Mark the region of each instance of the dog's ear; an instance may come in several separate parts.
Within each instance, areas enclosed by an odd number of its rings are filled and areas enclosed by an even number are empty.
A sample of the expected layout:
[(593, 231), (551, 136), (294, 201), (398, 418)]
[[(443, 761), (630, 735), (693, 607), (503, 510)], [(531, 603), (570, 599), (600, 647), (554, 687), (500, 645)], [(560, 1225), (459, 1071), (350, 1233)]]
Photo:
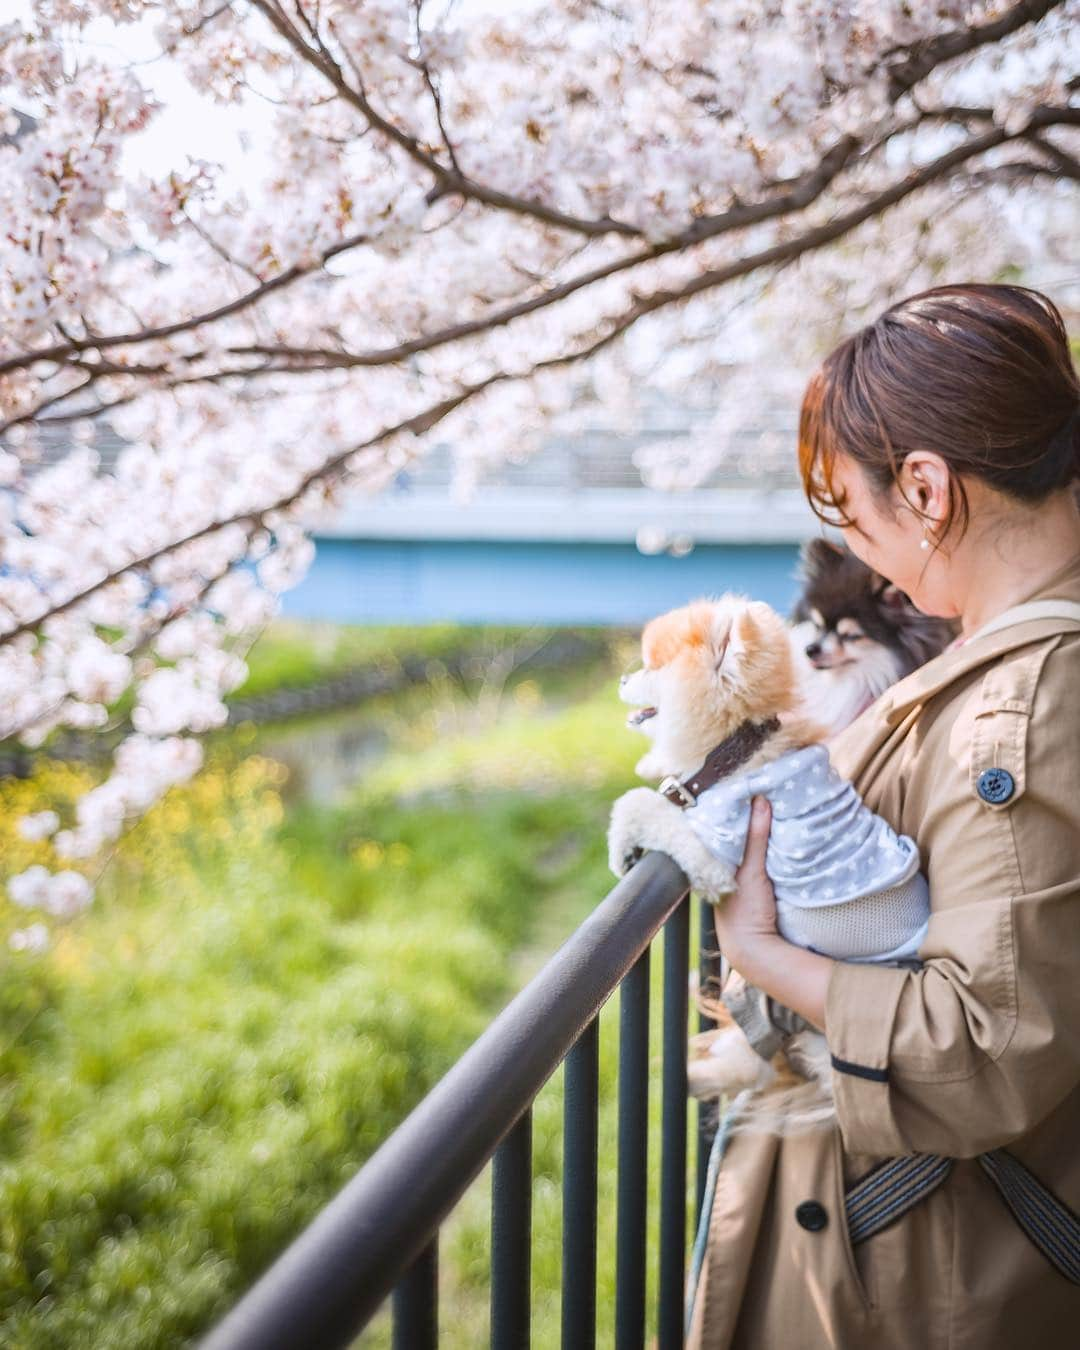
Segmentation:
[(748, 605), (737, 615), (734, 624), (740, 642), (744, 645), (750, 645), (760, 641), (760, 627), (753, 613), (752, 606)]
[(800, 573), (803, 580), (809, 583), (818, 580), (846, 559), (848, 555), (846, 548), (823, 537), (815, 537), (806, 541), (802, 546), (800, 553)]
[(731, 635), (731, 646), (733, 654), (739, 656), (760, 651), (767, 641), (766, 636), (771, 626), (771, 610), (761, 602), (751, 602), (741, 607), (736, 613), (732, 624)]
[(911, 602), (906, 594), (895, 585), (884, 578), (880, 578), (875, 581), (874, 598), (881, 604), (891, 610), (901, 610), (909, 607)]
[(834, 561), (845, 556), (846, 550), (844, 546), (821, 536), (816, 536), (807, 541), (803, 546), (804, 555), (809, 559), (820, 562)]
[(786, 710), (790, 706), (795, 672), (788, 627), (779, 614), (765, 602), (753, 601), (740, 607), (735, 616), (730, 647), (729, 674), (746, 706), (756, 714), (769, 715)]
[(719, 671), (722, 667), (729, 648), (732, 634), (732, 624), (730, 612), (715, 606), (708, 632), (708, 643), (711, 662), (714, 670)]

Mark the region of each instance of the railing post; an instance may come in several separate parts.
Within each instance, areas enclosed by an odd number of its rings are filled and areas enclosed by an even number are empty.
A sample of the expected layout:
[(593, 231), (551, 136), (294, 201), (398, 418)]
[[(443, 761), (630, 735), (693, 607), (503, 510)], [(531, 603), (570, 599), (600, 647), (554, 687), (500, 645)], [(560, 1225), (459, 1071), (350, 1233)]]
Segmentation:
[(597, 1207), (599, 1017), (590, 1022), (566, 1057), (564, 1083), (564, 1129), (561, 1323), (561, 1350), (594, 1350), (596, 1326)]
[(620, 1040), (618, 1094), (618, 1150), (616, 1265), (616, 1350), (640, 1350), (644, 1343), (647, 1188), (649, 1004), (649, 951), (647, 947), (622, 981), (620, 993)]
[(495, 1151), (493, 1166), (492, 1193), (491, 1350), (528, 1350), (530, 1336), (531, 1203), (532, 1199), (532, 1115), (528, 1109)]
[(684, 900), (665, 923), (664, 940), (662, 1103), (658, 1341), (659, 1350), (681, 1350), (683, 1343), (684, 1287), (685, 1275), (687, 1161), (687, 1091), (686, 1076), (688, 1015), (689, 899)]
[(437, 1234), (419, 1256), (395, 1288), (393, 1295), (393, 1350), (435, 1350), (438, 1344), (438, 1239)]
[[(719, 980), (720, 968), (720, 954), (718, 950), (712, 905), (703, 899), (699, 899), (699, 994), (713, 988)], [(697, 1103), (697, 1147), (695, 1220), (700, 1221), (706, 1186), (710, 1152), (716, 1121), (716, 1109), (714, 1103), (704, 1100)], [(716, 1024), (699, 1010), (697, 1025), (699, 1032), (707, 1030)]]

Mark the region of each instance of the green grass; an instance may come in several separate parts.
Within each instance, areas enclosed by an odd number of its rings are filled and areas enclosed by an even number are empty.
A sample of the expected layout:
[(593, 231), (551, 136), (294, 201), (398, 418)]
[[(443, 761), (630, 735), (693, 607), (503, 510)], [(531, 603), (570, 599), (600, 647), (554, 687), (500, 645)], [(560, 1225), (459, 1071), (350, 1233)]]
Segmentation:
[[(340, 808), (283, 811), (278, 767), (259, 757), (235, 762), (226, 747), (193, 785), (171, 796), (123, 843), (94, 905), (41, 960), (8, 955), (0, 960), (0, 1342), (6, 1347), (175, 1347), (198, 1335), (334, 1193), (609, 888), (603, 836), (610, 800), (630, 782), (640, 740), (624, 729), (609, 673), (590, 669), (574, 682), (564, 675), (553, 703), (546, 688), (524, 679), (484, 722), (469, 714), (454, 734), (412, 704), (399, 749), (373, 767), (359, 792)], [(560, 1071), (536, 1103), (534, 1279), (537, 1347), (558, 1343)], [(487, 1314), (487, 1219), (482, 1179), (448, 1223), (444, 1237), (444, 1345), (474, 1346)], [(610, 1341), (614, 1124), (608, 1108), (601, 1124), (601, 1342)], [(614, 1020), (612, 1008), (601, 1019), (604, 1101), (614, 1098)], [(29, 806), (34, 784), (4, 784), (0, 809), (8, 820)], [(21, 865), (42, 859), (41, 844), (25, 845)], [(82, 770), (56, 770), (70, 794)], [(385, 1318), (360, 1343), (384, 1343)]]
[(597, 804), (501, 796), (478, 807), (474, 801), (401, 811), (368, 802), (361, 818), (298, 819), (262, 848), (259, 861), (224, 858), (200, 867), (180, 898), (154, 886), (136, 917), (108, 901), (58, 953), (60, 969), (21, 963), (22, 992), (5, 971), (7, 1026), (19, 1024), (30, 1002), (42, 1009), (3, 1061), (6, 1094), (0, 1200), (2, 1244), (0, 1340), (9, 1345), (173, 1345), (235, 1294), (342, 1183), (480, 1030), (509, 989), (506, 953), (524, 938), (532, 911), (563, 878), (543, 860), (552, 840), (582, 827)]

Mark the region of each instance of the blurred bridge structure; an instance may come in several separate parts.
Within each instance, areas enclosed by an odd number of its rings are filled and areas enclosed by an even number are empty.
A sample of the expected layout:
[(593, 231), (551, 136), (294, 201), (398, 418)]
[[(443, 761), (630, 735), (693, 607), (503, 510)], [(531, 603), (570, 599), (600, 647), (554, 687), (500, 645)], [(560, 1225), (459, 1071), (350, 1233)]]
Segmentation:
[(610, 624), (635, 623), (700, 595), (737, 588), (786, 610), (795, 598), (798, 544), (821, 529), (806, 502), (796, 474), (794, 408), (764, 406), (754, 424), (739, 433), (733, 451), (693, 489), (663, 490), (645, 485), (635, 456), (640, 449), (693, 432), (694, 411), (662, 403), (644, 425), (630, 434), (598, 425), (572, 435), (553, 436), (530, 458), (492, 467), (466, 498), (455, 496), (453, 450), (438, 445), (421, 465), (378, 496), (356, 496), (336, 518), (315, 528), (317, 559), (305, 580), (284, 598), (286, 615), (339, 621)]
[[(575, 432), (547, 435), (540, 448), (523, 460), (490, 465), (467, 496), (455, 491), (455, 447), (440, 442), (418, 464), (377, 495), (354, 494), (337, 516), (312, 524), (317, 556), (305, 579), (282, 599), (285, 616), (352, 623), (634, 624), (700, 595), (740, 589), (787, 611), (796, 596), (795, 570), (799, 543), (822, 529), (805, 501), (796, 472), (795, 406), (763, 387), (749, 419), (741, 419), (720, 462), (694, 486), (671, 490), (645, 485), (639, 455), (699, 435), (718, 410), (654, 397), (632, 431), (604, 421), (600, 405), (593, 424)], [(69, 425), (39, 427), (40, 466), (57, 462), (72, 445)], [(89, 441), (107, 473), (127, 442), (99, 420)]]

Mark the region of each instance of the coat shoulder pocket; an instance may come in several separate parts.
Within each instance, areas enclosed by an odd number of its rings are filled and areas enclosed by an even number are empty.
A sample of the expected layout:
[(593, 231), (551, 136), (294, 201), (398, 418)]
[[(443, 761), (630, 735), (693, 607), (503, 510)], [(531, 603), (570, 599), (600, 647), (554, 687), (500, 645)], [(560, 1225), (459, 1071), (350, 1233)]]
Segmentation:
[(971, 750), (968, 775), (970, 789), (982, 806), (991, 811), (1008, 811), (1023, 796), (1027, 783), (1027, 741), (1038, 684), (1046, 660), (1061, 641), (1061, 634), (1011, 653), (987, 671), (982, 680), (973, 707)]

